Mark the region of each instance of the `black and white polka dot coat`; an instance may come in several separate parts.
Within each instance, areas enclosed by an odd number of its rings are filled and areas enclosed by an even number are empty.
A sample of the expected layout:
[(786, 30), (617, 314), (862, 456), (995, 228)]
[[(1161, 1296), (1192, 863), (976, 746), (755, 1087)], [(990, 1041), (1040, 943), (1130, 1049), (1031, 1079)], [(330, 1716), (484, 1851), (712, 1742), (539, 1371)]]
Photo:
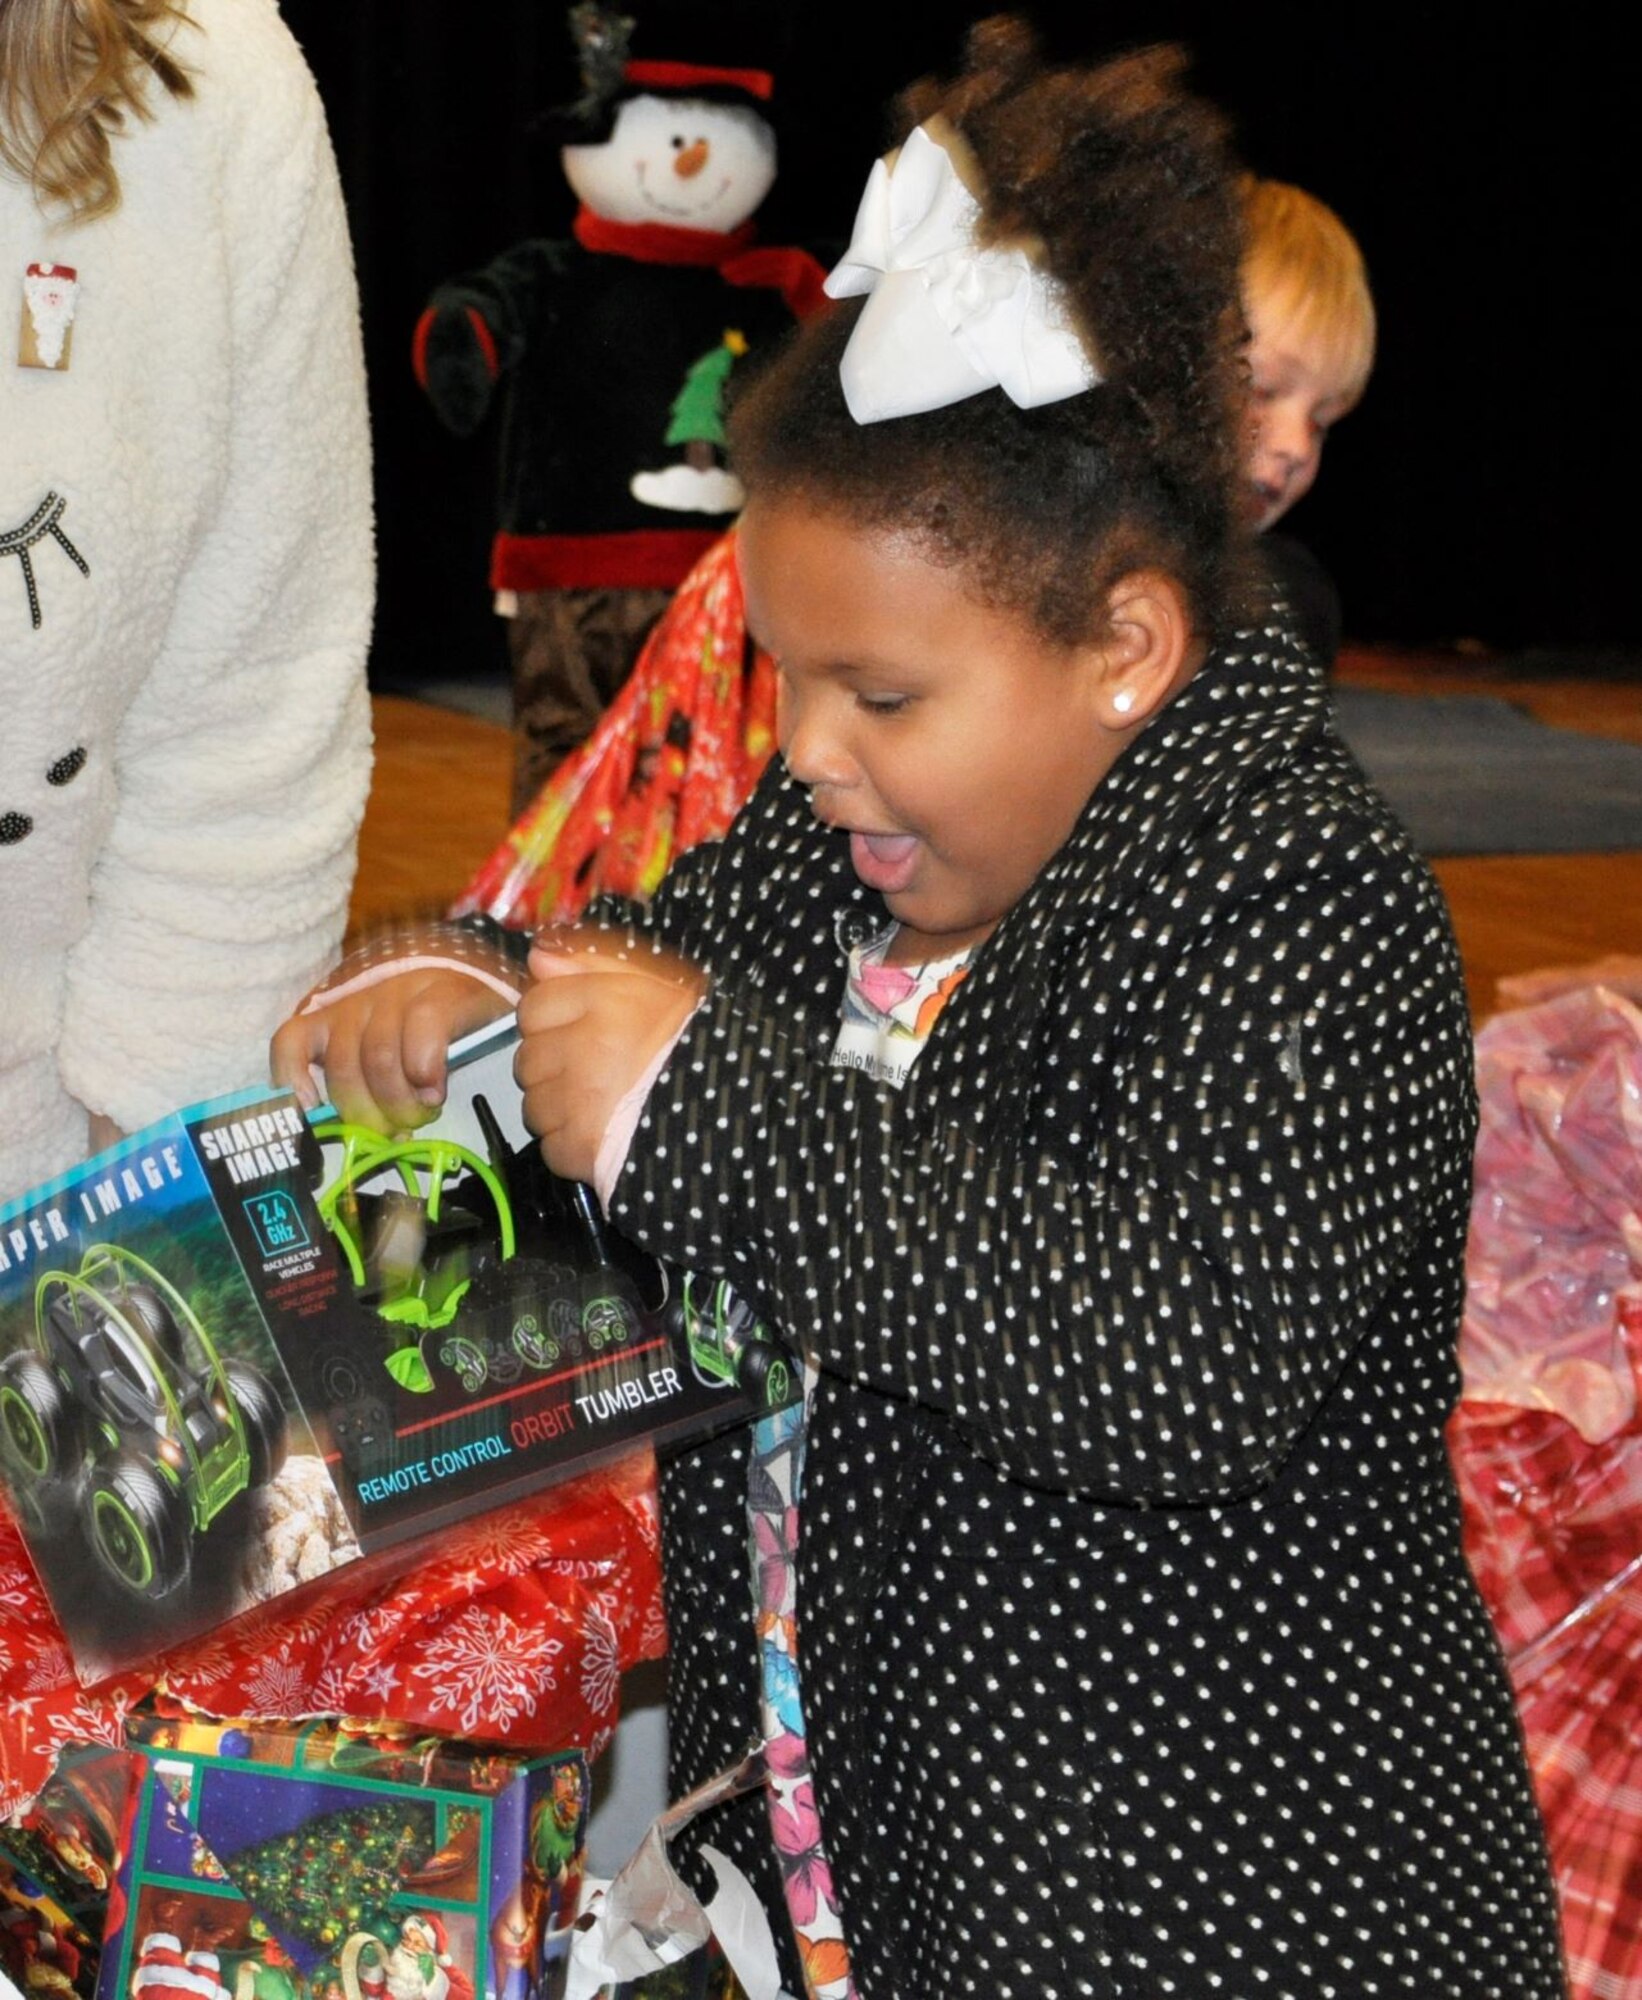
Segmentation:
[[(1103, 781), (1070, 840), (978, 955), (901, 1093), (830, 1066), (848, 940), (882, 913), (800, 791), (774, 772), (722, 846), (687, 859), (651, 913), (650, 926), (711, 969), (715, 986), (652, 1094), (614, 1203), (626, 1231), (685, 1265), (730, 1273), (820, 1361), (799, 1558), (800, 1649), (822, 1820), (864, 1999), (1228, 1996), (1545, 2000), (1564, 1991), (1544, 1849), (1502, 1664), (1464, 1563), (1441, 1430), (1452, 1403), (1474, 1115), (1470, 1031), (1441, 896), (1334, 733), (1322, 680), (1276, 626), (1221, 651)], [(674, 1783), (692, 1783), (739, 1751), (755, 1726), (755, 1654), (745, 1573), (745, 1435), (715, 1441), (669, 1468), (667, 1491)], [(758, 1803), (739, 1826), (706, 1829), (754, 1870), (768, 1865)]]

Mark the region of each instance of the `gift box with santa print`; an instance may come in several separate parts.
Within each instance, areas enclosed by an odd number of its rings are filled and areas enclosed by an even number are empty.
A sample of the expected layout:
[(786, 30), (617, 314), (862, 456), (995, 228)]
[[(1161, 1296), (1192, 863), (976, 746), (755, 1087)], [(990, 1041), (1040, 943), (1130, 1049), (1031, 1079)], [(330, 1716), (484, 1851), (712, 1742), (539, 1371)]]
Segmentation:
[(415, 1733), (327, 1723), (222, 1722), (180, 1713), (133, 1717), (130, 1732), (143, 1757), (131, 1795), (104, 1940), (99, 2000), (555, 2000), (560, 1993), (580, 1888), (588, 1790), (587, 1765), (579, 1752), (532, 1760)]

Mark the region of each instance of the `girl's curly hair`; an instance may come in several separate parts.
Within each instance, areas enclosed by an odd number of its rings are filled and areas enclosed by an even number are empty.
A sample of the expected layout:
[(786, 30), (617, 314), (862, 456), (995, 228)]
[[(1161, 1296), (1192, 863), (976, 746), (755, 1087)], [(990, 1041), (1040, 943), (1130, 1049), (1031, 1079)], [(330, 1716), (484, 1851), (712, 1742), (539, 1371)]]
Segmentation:
[(112, 142), (131, 120), (150, 117), (149, 90), (155, 83), (173, 97), (186, 98), (194, 93), (189, 75), (168, 49), (173, 22), (186, 18), (186, 0), (0, 0), (0, 166), (31, 184), (43, 205), (59, 207), (81, 222), (106, 213), (118, 206), (119, 186)]
[(1110, 585), (1135, 567), (1160, 566), (1183, 585), (1200, 626), (1213, 630), (1226, 616), (1237, 575), (1236, 484), (1245, 396), (1244, 329), (1237, 298), (1241, 224), (1235, 165), (1221, 114), (1182, 87), (1183, 53), (1161, 46), (1093, 67), (1046, 67), (1020, 22), (999, 16), (971, 29), (965, 72), (953, 83), (916, 85), (900, 103), (907, 130), (941, 112), (969, 145), (984, 178), (982, 223), (989, 240), (1035, 238), (1103, 378), (1093, 391), (1024, 411), (998, 389), (928, 413), (857, 426), (844, 405), (838, 367), (858, 314), (853, 302), (807, 324), (749, 383), (731, 415), (733, 463), (750, 493), (785, 492), (868, 525), (913, 532), (939, 560), (962, 565), (986, 601), (1023, 612), (1049, 638), (1073, 644), (1100, 634)]

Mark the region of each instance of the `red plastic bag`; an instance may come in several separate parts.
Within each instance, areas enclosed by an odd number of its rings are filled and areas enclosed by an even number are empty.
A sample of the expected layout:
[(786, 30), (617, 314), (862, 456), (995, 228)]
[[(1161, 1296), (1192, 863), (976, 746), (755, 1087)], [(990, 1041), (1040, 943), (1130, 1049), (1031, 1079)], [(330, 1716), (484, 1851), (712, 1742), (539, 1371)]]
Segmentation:
[(775, 672), (772, 661), (748, 641), (733, 535), (726, 535), (700, 560), (654, 628), (628, 681), (585, 744), (561, 764), (462, 893), (451, 914), (481, 912), (516, 930), (575, 919), (595, 895), (611, 893), (642, 901), (652, 895), (674, 859), (691, 847), (722, 836), (760, 778), (775, 745)]
[(1477, 1038), (1481, 1121), (1460, 1350), (1465, 1389), (1448, 1436), (1465, 1512), (1466, 1549), (1502, 1641), (1516, 1691), (1561, 1902), (1572, 1990), (1577, 2000), (1607, 2000), (1642, 1992), (1642, 1012), (1618, 993), (1590, 985), (1491, 1020)]

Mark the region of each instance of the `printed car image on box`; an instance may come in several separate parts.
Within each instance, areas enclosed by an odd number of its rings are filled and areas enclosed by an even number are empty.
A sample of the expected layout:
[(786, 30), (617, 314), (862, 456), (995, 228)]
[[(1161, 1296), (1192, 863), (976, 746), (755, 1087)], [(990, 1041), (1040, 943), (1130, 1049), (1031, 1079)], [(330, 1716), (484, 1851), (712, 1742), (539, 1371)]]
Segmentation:
[(472, 1104), (489, 1137), (483, 1153), (440, 1136), (391, 1141), (370, 1133), (321, 1123), (329, 1177), (318, 1207), (348, 1262), (361, 1311), (354, 1321), (335, 1316), (291, 1367), (311, 1408), (320, 1409), (338, 1456), (337, 1479), (367, 1551), (470, 1511), (476, 1496), (529, 1491), (554, 1461), (592, 1463), (646, 1440), (656, 1444), (789, 1401), (798, 1391), (796, 1372), (727, 1288), (676, 1277), (608, 1232), (590, 1190), (554, 1181), (533, 1145), (509, 1148), (482, 1093)]
[[(345, 1514), (289, 1383), (221, 1208), (226, 1184), (248, 1230), (277, 1231), (308, 1140), (301, 1114), (260, 1094), (168, 1120), (0, 1213), (0, 1466), (9, 1498), (85, 1680), (222, 1621), (359, 1553)], [(227, 1160), (256, 1163), (242, 1184), (228, 1180)], [(275, 1268), (294, 1246), (270, 1243), (266, 1263)]]
[(297, 1389), (335, 1451), (334, 1473), (366, 1553), (645, 1443), (658, 1447), (788, 1404), (802, 1392), (797, 1369), (728, 1286), (671, 1272), (608, 1229), (592, 1189), (552, 1177), (522, 1122), (512, 1066), (516, 1032), (503, 1022), (455, 1047), (447, 1103), (438, 1121), (408, 1138), (390, 1139), (322, 1115), (314, 1128), (325, 1154), (315, 1208), (345, 1264), (356, 1315), (333, 1314), (286, 1360)]

